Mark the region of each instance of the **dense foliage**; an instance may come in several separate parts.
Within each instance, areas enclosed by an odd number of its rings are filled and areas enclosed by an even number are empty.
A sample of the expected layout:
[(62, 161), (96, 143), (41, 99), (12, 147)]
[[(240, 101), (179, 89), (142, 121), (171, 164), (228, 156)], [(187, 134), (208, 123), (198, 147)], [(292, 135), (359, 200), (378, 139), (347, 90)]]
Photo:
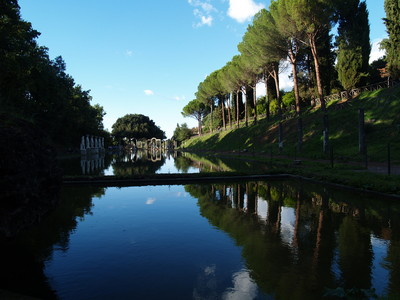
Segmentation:
[(365, 2), (359, 2), (359, 0), (352, 0), (342, 4), (339, 8), (339, 27), (338, 29), (339, 35), (337, 39), (338, 47), (338, 61), (337, 63), (338, 77), (344, 89), (348, 90), (352, 88), (358, 87), (366, 84), (366, 78), (368, 75), (369, 64), (368, 63), (371, 49), (369, 35), (368, 13)]
[[(323, 0), (314, 1), (302, 0), (272, 0), (268, 9), (263, 9), (256, 14), (238, 46), (240, 54), (235, 56), (221, 68), (212, 72), (198, 86), (195, 100), (202, 102), (210, 108), (209, 113), (203, 120), (204, 126), (212, 132), (220, 126), (224, 128), (228, 125), (239, 127), (242, 120), (246, 127), (251, 116), (256, 124), (259, 112), (265, 113), (268, 120), (274, 113), (278, 119), (283, 120), (283, 114), (292, 112), (294, 107), (297, 118), (298, 145), (300, 149), (303, 140), (301, 112), (313, 107), (320, 107), (322, 111), (326, 112), (327, 106), (325, 96), (338, 91), (351, 89), (379, 81), (378, 66), (381, 70), (384, 59), (369, 65), (369, 58), (371, 50), (369, 34), (368, 10), (364, 0), (337, 0), (333, 1)], [(398, 1), (385, 1), (387, 16), (385, 20), (390, 37), (384, 44), (388, 54), (388, 65), (391, 76), (395, 77), (399, 69), (399, 38), (400, 34)], [(293, 83), (293, 94), (287, 95), (283, 102), (278, 75), (289, 66)], [(256, 85), (264, 81), (266, 97), (259, 104), (256, 93)], [(329, 134), (328, 117), (325, 113), (322, 130)], [(282, 142), (284, 138), (283, 133), (285, 129), (280, 121), (278, 143)], [(221, 123), (213, 121), (216, 116), (215, 111), (219, 111)], [(337, 27), (337, 32), (331, 29)]]
[(92, 99), (88, 91), (82, 89), (66, 71), (66, 64), (60, 56), (53, 60), (49, 58), (48, 49), (37, 44), (36, 40), (40, 33), (32, 28), (31, 23), (23, 20), (20, 15), (20, 9), (17, 0), (1, 0), (0, 6), (0, 110), (5, 113), (14, 115), (32, 122), (50, 136), (53, 143), (66, 146), (78, 146), (82, 135), (89, 134), (107, 136), (103, 129), (102, 119), (105, 113), (102, 107), (98, 105), (93, 106), (89, 103)]
[(400, 4), (398, 0), (385, 0), (384, 4), (386, 15), (385, 22), (389, 38), (384, 41), (383, 45), (387, 53), (388, 70), (390, 74), (393, 78), (400, 78), (400, 55), (399, 57), (400, 49)]
[(174, 131), (172, 139), (179, 142), (185, 141), (184, 140), (188, 139), (192, 136), (192, 132), (191, 129), (189, 129), (186, 123), (182, 123), (184, 124), (177, 124), (177, 126)]
[(165, 134), (149, 117), (139, 114), (129, 114), (117, 119), (112, 126), (112, 134), (117, 141), (121, 142), (124, 140), (135, 140), (156, 138), (159, 139), (165, 139)]
[(197, 120), (198, 122), (198, 134), (201, 135), (202, 133), (202, 123), (204, 116), (208, 114), (208, 107), (202, 102), (196, 99), (195, 99), (191, 101), (183, 108), (182, 115), (185, 117), (191, 117)]

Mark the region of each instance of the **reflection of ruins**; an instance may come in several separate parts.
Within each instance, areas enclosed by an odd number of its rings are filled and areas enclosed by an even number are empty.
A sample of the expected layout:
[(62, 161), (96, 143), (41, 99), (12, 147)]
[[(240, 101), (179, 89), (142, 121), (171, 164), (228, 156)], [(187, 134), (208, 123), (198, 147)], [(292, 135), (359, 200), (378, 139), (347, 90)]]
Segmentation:
[(162, 166), (165, 162), (165, 153), (159, 151), (137, 150), (132, 152), (122, 153), (114, 156), (112, 162), (111, 162), (115, 175), (120, 176), (128, 176), (142, 174), (153, 174), (157, 172)]
[[(189, 185), (184, 188), (193, 196), (199, 199), (201, 214), (209, 219), (211, 224), (227, 232), (243, 248), (242, 254), (252, 272), (252, 277), (265, 292), (279, 299), (322, 299), (323, 288), (334, 289), (341, 286), (345, 291), (357, 291), (361, 293), (375, 289), (379, 296), (386, 294), (396, 297), (400, 294), (400, 224), (396, 220), (400, 220), (399, 210), (387, 203), (368, 203), (367, 196), (357, 203), (352, 195), (335, 193), (317, 187), (309, 192), (299, 184), (276, 182), (250, 182), (246, 183), (223, 185)], [(382, 274), (389, 274), (386, 282), (381, 278)]]
[(163, 140), (153, 137), (153, 138), (145, 140), (135, 140), (135, 150), (139, 150), (156, 151), (162, 152), (164, 153), (168, 151), (172, 151), (176, 148), (176, 144), (174, 141), (170, 140)]
[(81, 141), (80, 147), (81, 153), (81, 162), (80, 160), (81, 170), (83, 175), (87, 175), (95, 173), (97, 171), (104, 169), (105, 164), (104, 163), (105, 150), (104, 145), (104, 137), (99, 137), (87, 135), (86, 136), (82, 136)]
[(98, 154), (81, 156), (81, 162), (80, 160), (82, 175), (87, 175), (95, 173), (96, 171), (103, 170), (105, 167), (104, 159), (105, 157), (103, 152), (102, 154)]

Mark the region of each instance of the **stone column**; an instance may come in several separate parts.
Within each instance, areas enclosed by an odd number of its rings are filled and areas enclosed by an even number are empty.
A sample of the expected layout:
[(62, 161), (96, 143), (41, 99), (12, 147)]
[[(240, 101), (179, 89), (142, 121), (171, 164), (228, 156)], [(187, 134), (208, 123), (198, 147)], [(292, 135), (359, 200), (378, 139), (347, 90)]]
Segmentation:
[(85, 150), (85, 139), (83, 135), (81, 139), (80, 150)]

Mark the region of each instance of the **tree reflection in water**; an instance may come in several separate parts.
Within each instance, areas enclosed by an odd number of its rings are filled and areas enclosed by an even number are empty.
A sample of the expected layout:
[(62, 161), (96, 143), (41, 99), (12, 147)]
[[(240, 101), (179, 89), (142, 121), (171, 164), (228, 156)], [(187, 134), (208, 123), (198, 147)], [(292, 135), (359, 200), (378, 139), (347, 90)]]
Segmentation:
[[(292, 182), (252, 182), (233, 184), (193, 185), (185, 186), (185, 190), (198, 199), (201, 215), (207, 218), (211, 224), (226, 232), (243, 248), (242, 254), (250, 271), (250, 276), (264, 292), (280, 299), (320, 299), (324, 293), (324, 289), (334, 289), (340, 286), (345, 291), (371, 291), (376, 290), (391, 297), (398, 297), (400, 293), (399, 271), (400, 267), (399, 241), (400, 233), (400, 206), (389, 201), (377, 201), (365, 195), (361, 198), (338, 190), (330, 190), (314, 185), (307, 185), (307, 190), (300, 181), (296, 183)], [(382, 257), (374, 257), (372, 239), (386, 241), (389, 245), (386, 254)], [(374, 278), (374, 272), (380, 273), (373, 266), (374, 259), (381, 259), (377, 266), (390, 274), (386, 280)]]
[[(387, 294), (389, 299), (397, 299), (400, 293), (400, 205), (389, 200), (380, 201), (367, 195), (360, 195), (297, 181), (283, 182), (279, 181), (263, 182), (259, 181), (204, 185), (185, 185), (185, 190), (195, 198), (201, 214), (213, 226), (227, 233), (240, 248), (245, 265), (243, 270), (235, 270), (228, 289), (224, 289), (224, 297), (229, 298), (255, 295), (257, 287), (275, 299), (321, 299), (325, 288), (334, 289), (341, 286), (344, 290), (356, 289), (367, 290), (375, 288), (379, 295)], [(12, 240), (0, 240), (2, 249), (0, 288), (45, 299), (54, 299), (57, 293), (51, 289), (52, 278), (47, 278), (43, 270), (54, 254), (56, 250), (68, 253), (71, 233), (75, 231), (79, 222), (92, 213), (94, 197), (101, 197), (106, 189), (94, 187), (69, 187), (63, 189), (61, 205), (38, 226)], [(216, 284), (216, 266), (207, 264), (199, 276), (193, 296), (212, 298), (220, 295), (214, 294), (215, 290), (208, 287)], [(383, 274), (385, 278), (377, 278)]]
[(83, 220), (87, 214), (91, 214), (92, 204), (93, 197), (101, 197), (105, 192), (105, 188), (93, 187), (78, 187), (76, 188), (64, 188), (61, 194), (62, 198), (59, 205), (56, 210), (43, 219), (41, 224), (12, 239), (4, 240), (0, 239), (2, 254), (0, 257), (0, 263), (2, 270), (0, 273), (0, 290), (2, 289), (43, 299), (56, 299), (56, 292), (50, 287), (49, 282), (44, 273), (45, 265), (47, 261), (51, 259), (54, 249), (58, 249), (65, 252), (68, 251), (70, 235), (76, 228), (79, 220)]
[(154, 174), (164, 165), (165, 161), (165, 157), (158, 152), (153, 152), (141, 151), (115, 156), (112, 164), (114, 175), (119, 176), (126, 176), (139, 175)]

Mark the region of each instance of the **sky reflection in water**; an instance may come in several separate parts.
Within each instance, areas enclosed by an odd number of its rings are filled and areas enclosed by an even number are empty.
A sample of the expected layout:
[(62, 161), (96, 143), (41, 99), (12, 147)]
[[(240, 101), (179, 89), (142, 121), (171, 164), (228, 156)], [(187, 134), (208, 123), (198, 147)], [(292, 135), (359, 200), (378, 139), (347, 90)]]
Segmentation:
[[(271, 181), (188, 185), (184, 186), (157, 186), (114, 188), (84, 187), (64, 187), (60, 207), (46, 218), (42, 224), (18, 238), (14, 246), (3, 248), (8, 253), (17, 253), (15, 258), (8, 257), (10, 269), (23, 255), (24, 259), (13, 272), (24, 274), (26, 281), (18, 282), (19, 292), (45, 299), (53, 291), (61, 299), (160, 299), (226, 299), (321, 299), (325, 289), (344, 288), (346, 292), (355, 289), (361, 292), (374, 290), (379, 295), (389, 295), (396, 298), (400, 291), (399, 261), (400, 237), (400, 206), (397, 202), (379, 200), (374, 197), (297, 181)], [(35, 294), (30, 286), (31, 278), (47, 277), (49, 289)], [(30, 269), (32, 256), (38, 262), (44, 261), (44, 270)], [(0, 288), (11, 289), (3, 284)]]
[(100, 198), (94, 198), (90, 216), (86, 215), (79, 223), (76, 230), (71, 236), (68, 251), (55, 251), (52, 260), (47, 263), (46, 275), (51, 278), (51, 286), (55, 288), (62, 299), (106, 299), (106, 296), (141, 299), (155, 299), (162, 295), (168, 295), (167, 299), (186, 299), (190, 298), (205, 299), (216, 296), (228, 299), (253, 299), (257, 293), (257, 286), (250, 278), (241, 259), (240, 248), (234, 246), (234, 241), (219, 230), (209, 225), (207, 219), (199, 217), (196, 200), (187, 193), (182, 186), (161, 187), (136, 187), (119, 189), (111, 188), (106, 190), (106, 195)]

